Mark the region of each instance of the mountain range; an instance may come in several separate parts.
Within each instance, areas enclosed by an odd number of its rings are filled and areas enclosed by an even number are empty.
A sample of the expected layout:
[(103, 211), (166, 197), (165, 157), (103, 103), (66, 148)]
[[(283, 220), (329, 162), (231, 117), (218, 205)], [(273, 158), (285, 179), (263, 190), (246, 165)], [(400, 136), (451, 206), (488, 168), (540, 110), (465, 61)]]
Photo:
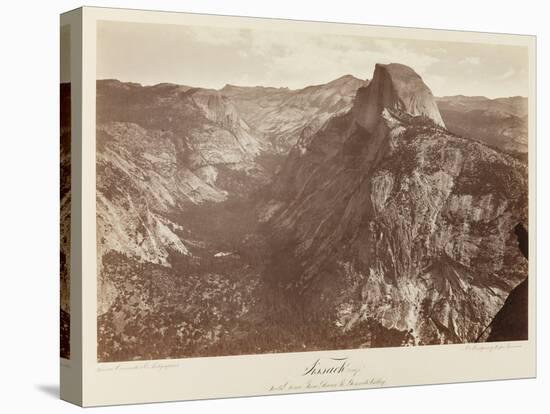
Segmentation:
[(521, 155), (527, 151), (525, 98), (435, 97), (415, 70), (402, 64), (377, 65), (370, 81), (346, 75), (331, 82), (299, 89), (229, 86), (216, 90), (169, 84), (147, 86), (110, 80), (97, 81), (97, 190), (99, 359), (105, 361), (325, 349), (474, 342), (483, 335), (513, 290), (527, 278), (527, 262), (517, 247), (514, 229), (519, 223), (527, 227), (527, 166)]
[(436, 99), (437, 104), (449, 130), (459, 135), (469, 138), (478, 140), (488, 145), (508, 152), (525, 159), (528, 145), (528, 103), (527, 98), (518, 96), (506, 98), (489, 99), (481, 96), (469, 97), (459, 95), (439, 98)]

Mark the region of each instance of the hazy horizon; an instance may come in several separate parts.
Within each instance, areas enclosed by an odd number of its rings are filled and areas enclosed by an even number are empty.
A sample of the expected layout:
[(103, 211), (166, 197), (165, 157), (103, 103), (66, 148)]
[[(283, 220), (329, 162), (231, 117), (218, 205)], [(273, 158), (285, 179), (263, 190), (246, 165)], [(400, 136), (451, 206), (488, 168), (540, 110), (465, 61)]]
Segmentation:
[[(118, 81), (122, 83), (132, 83), (141, 85), (143, 87), (151, 87), (164, 84), (170, 84), (178, 86), (185, 86), (204, 89), (220, 91), (226, 86), (240, 87), (245, 88), (263, 88), (286, 89), (292, 91), (298, 91), (313, 86), (317, 86), (326, 84), (348, 75), (361, 80), (361, 78), (352, 74), (345, 74), (336, 78), (328, 80), (325, 82), (308, 85), (298, 88), (291, 88), (283, 86), (261, 85), (247, 85), (227, 83), (219, 88), (212, 88), (199, 85), (194, 85), (186, 83), (162, 82), (147, 84), (130, 80), (126, 80), (115, 78), (98, 78), (97, 81), (112, 81), (110, 80)], [(438, 95), (434, 94), (434, 98), (442, 98), (463, 96), (467, 98), (484, 98), (494, 100), (492, 99), (515, 98), (521, 98), (528, 99), (528, 96), (524, 95), (520, 95), (500, 96), (490, 97), (482, 95), (467, 95), (460, 93), (452, 95)], [(395, 64), (399, 62), (391, 62)], [(371, 80), (369, 79), (362, 79), (364, 80)]]
[(227, 84), (248, 87), (261, 86), (296, 90), (313, 85), (324, 84), (349, 74), (360, 79), (371, 79), (376, 63), (402, 63), (414, 69), (437, 97), (462, 95), (467, 96), (483, 96), (491, 99), (520, 96), (528, 97), (528, 63), (526, 47), (490, 44), (378, 38), (364, 36), (332, 35), (229, 28), (100, 21), (98, 25), (97, 52), (97, 79), (116, 79), (123, 82), (134, 82), (147, 86), (168, 83), (219, 90)]

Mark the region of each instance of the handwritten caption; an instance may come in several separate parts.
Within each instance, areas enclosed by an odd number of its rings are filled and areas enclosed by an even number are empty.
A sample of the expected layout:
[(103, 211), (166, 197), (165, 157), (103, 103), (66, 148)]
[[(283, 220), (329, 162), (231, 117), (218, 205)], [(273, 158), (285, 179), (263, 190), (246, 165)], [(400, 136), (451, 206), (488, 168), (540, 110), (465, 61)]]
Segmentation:
[(292, 380), (288, 380), (271, 386), (268, 391), (276, 393), (283, 392), (293, 392), (337, 389), (355, 387), (382, 387), (386, 385), (386, 380), (381, 377), (377, 377), (364, 374), (360, 366), (352, 364), (348, 358), (328, 358), (323, 360), (318, 359), (312, 364), (307, 366), (303, 371), (299, 377)]
[(467, 344), (464, 349), (467, 351), (488, 352), (499, 352), (514, 349), (522, 348), (524, 346), (520, 343), (485, 343), (481, 344)]
[(111, 365), (106, 365), (108, 366), (101, 365), (97, 367), (97, 372), (129, 371), (142, 370), (165, 370), (177, 368), (179, 367), (179, 364), (175, 362), (164, 362), (150, 361), (152, 362), (134, 363), (127, 363)]

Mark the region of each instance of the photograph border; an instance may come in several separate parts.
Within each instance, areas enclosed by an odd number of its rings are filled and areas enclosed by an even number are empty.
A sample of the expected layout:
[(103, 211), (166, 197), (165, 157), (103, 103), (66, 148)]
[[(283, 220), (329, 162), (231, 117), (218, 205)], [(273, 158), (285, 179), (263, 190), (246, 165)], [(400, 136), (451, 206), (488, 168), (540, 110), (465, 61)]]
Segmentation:
[[(528, 157), (529, 181), (529, 339), (525, 341), (390, 348), (380, 348), (192, 358), (131, 362), (97, 363), (97, 266), (96, 231), (96, 24), (98, 20), (130, 22), (250, 28), (269, 30), (290, 30), (303, 32), (433, 40), (435, 29), (426, 29), (259, 18), (85, 7), (81, 10), (81, 63), (72, 66), (71, 80), (78, 83), (73, 71), (81, 68), (81, 108), (72, 107), (75, 130), (80, 124), (74, 117), (81, 113), (81, 147), (73, 146), (81, 158), (73, 158), (73, 162), (80, 162), (81, 176), (73, 173), (73, 182), (79, 182), (82, 194), (73, 194), (73, 209), (81, 209), (81, 226), (72, 225), (72, 240), (82, 242), (78, 249), (72, 248), (72, 281), (81, 278), (81, 283), (71, 283), (71, 311), (81, 310), (81, 320), (72, 314), (71, 336), (72, 350), (69, 370), (82, 362), (82, 405), (86, 406), (277, 394), (416, 385), (534, 377), (536, 373), (536, 52), (536, 40), (534, 36), (455, 31), (436, 29), (437, 41), (454, 41), (527, 46), (529, 51), (529, 131)], [(332, 378), (306, 377), (303, 373), (318, 361), (335, 360), (346, 360), (346, 369)], [(71, 46), (73, 52), (78, 48), (78, 34), (73, 26), (74, 40)], [(80, 57), (79, 52), (70, 54), (74, 61)], [(74, 335), (80, 335), (82, 345), (80, 354), (80, 341), (75, 341)]]

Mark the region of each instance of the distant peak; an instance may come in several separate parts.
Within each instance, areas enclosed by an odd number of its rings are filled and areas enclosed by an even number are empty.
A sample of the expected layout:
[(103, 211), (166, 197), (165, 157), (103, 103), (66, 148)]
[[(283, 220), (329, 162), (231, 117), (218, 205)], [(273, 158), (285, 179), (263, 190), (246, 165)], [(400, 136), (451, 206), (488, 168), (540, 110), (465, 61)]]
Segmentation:
[(376, 64), (372, 81), (365, 87), (359, 89), (355, 101), (353, 111), (356, 122), (371, 132), (379, 122), (381, 114), (385, 108), (398, 110), (414, 116), (422, 115), (431, 119), (438, 125), (445, 126), (431, 91), (418, 74), (411, 68), (405, 65), (397, 63)]
[(225, 84), (220, 90), (220, 91), (245, 90), (289, 90), (289, 88), (287, 87), (280, 87), (264, 86), (260, 85), (250, 86), (245, 86), (230, 84)]
[(350, 74), (346, 74), (344, 75), (339, 77), (332, 81), (333, 82), (341, 81), (358, 80), (362, 80)]
[(473, 96), (466, 96), (462, 94), (457, 94), (459, 95), (454, 95), (438, 97), (435, 99), (442, 100), (458, 100), (465, 101), (470, 100), (468, 101), (475, 100), (477, 101), (482, 100), (489, 100), (491, 99), (484, 96), (477, 95)]
[(112, 87), (142, 87), (143, 85), (139, 83), (135, 82), (127, 82), (121, 81), (117, 79), (112, 78), (108, 78), (106, 79), (99, 79), (97, 80), (97, 84), (102, 85), (104, 85)]
[(326, 85), (331, 85), (329, 86), (344, 84), (351, 83), (355, 83), (360, 84), (366, 82), (366, 80), (361, 79), (354, 76), (350, 74), (346, 74), (344, 75), (339, 77), (327, 83)]

